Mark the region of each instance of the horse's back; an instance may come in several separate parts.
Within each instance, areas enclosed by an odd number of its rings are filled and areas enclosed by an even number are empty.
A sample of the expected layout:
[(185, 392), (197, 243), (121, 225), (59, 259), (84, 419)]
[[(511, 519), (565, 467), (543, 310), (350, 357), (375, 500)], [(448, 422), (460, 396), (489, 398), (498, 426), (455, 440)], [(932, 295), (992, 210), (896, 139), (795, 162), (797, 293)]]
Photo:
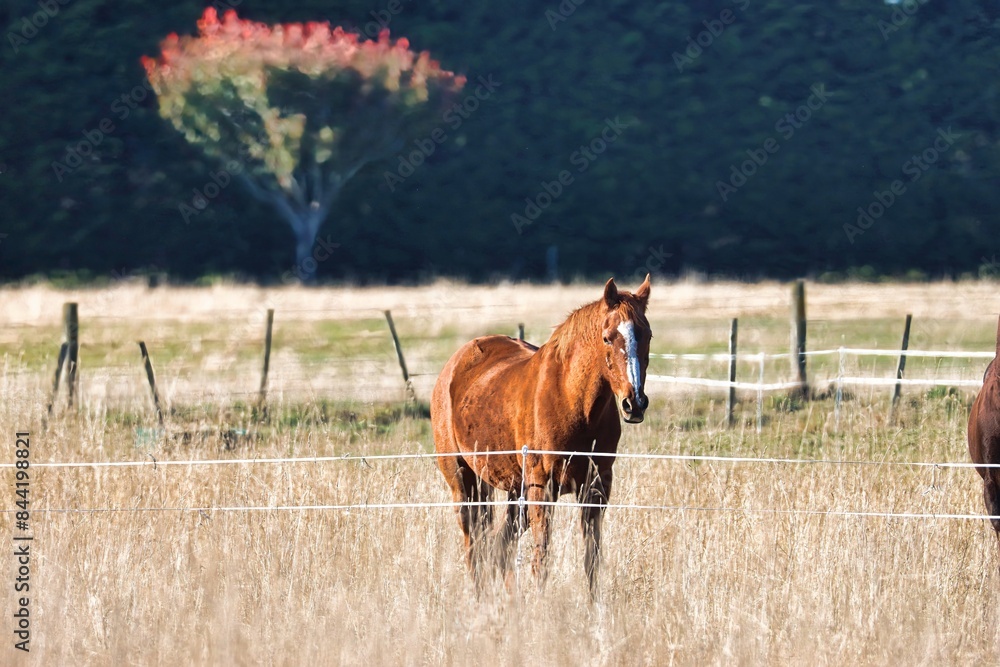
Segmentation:
[(499, 442), (509, 439), (509, 416), (503, 412), (511, 403), (509, 396), (518, 390), (518, 367), (531, 358), (537, 349), (534, 345), (505, 336), (488, 336), (475, 339), (462, 346), (450, 359), (439, 376), (432, 395), (431, 415), (436, 451), (443, 452), (471, 451), (478, 449), (500, 449), (503, 445), (513, 448), (514, 443)]

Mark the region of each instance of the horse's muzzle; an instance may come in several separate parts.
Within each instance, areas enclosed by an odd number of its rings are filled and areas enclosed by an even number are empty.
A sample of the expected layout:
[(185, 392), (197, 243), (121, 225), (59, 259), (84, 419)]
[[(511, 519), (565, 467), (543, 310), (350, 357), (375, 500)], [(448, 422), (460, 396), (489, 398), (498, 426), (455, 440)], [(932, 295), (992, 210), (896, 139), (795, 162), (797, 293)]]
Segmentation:
[(621, 399), (619, 403), (619, 409), (623, 419), (627, 423), (641, 423), (644, 418), (644, 412), (648, 405), (648, 397), (641, 393), (634, 397), (628, 396)]

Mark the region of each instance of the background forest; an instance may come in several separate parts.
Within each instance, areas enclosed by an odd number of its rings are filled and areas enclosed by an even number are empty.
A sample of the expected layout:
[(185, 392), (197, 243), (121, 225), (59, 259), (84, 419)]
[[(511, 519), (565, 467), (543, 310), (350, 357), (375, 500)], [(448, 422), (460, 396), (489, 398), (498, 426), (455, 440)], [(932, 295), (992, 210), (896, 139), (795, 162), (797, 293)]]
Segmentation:
[[(393, 157), (367, 166), (346, 185), (319, 237), (330, 255), (316, 270), (320, 280), (411, 281), (442, 275), (469, 279), (633, 276), (649, 269), (666, 276), (690, 271), (741, 278), (931, 276), (998, 273), (1000, 186), (1000, 97), (998, 87), (1000, 5), (984, 0), (887, 4), (882, 0), (789, 3), (765, 0), (646, 3), (572, 0), (491, 4), (444, 0), (316, 1), (248, 1), (231, 3), (243, 17), (265, 22), (325, 20), (374, 36), (381, 23), (468, 80), (459, 106), (440, 115), (445, 139), (426, 151), (427, 137), (417, 137)], [(192, 34), (205, 1), (8, 0), (0, 6), (0, 223), (0, 280), (65, 273), (104, 279), (152, 270), (186, 281), (213, 274), (233, 274), (266, 283), (282, 280), (295, 260), (289, 227), (233, 181), (194, 215), (186, 215), (219, 168), (159, 117), (139, 57), (154, 54), (166, 33)]]

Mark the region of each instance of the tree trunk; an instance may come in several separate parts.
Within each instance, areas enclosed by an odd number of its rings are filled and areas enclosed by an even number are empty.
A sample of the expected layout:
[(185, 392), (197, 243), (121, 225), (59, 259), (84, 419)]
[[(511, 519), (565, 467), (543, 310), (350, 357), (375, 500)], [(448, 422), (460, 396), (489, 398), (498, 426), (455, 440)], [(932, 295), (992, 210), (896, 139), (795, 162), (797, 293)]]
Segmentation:
[(318, 265), (316, 261), (312, 256), (316, 234), (310, 232), (305, 224), (295, 230), (296, 238), (296, 261), (294, 274), (298, 276), (303, 284), (312, 284), (315, 280), (315, 276)]
[[(339, 182), (328, 186), (326, 194), (321, 201), (315, 201), (305, 205), (300, 202), (293, 202), (286, 194), (262, 188), (244, 174), (243, 180), (258, 199), (269, 202), (290, 226), (295, 237), (296, 263), (291, 272), (304, 284), (314, 283), (319, 262), (314, 254), (314, 245), (320, 228), (327, 216), (333, 201), (339, 192)], [(330, 256), (326, 251), (321, 256), (324, 260)]]
[[(293, 228), (296, 238), (296, 273), (300, 278), (303, 284), (311, 284), (315, 281), (316, 273), (320, 260), (314, 252), (315, 242), (320, 228), (327, 215), (328, 207), (318, 206), (308, 210), (305, 214), (300, 216), (298, 224), (293, 224)], [(325, 253), (321, 256), (323, 261), (328, 258), (329, 254)]]

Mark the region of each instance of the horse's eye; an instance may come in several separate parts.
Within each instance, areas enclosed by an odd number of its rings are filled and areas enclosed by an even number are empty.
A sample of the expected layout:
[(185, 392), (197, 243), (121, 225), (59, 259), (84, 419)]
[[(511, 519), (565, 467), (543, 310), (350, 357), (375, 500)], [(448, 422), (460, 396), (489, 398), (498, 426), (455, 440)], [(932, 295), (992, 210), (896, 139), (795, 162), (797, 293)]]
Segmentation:
[(603, 342), (606, 344), (610, 345), (611, 344), (611, 340), (606, 336), (603, 337)]

